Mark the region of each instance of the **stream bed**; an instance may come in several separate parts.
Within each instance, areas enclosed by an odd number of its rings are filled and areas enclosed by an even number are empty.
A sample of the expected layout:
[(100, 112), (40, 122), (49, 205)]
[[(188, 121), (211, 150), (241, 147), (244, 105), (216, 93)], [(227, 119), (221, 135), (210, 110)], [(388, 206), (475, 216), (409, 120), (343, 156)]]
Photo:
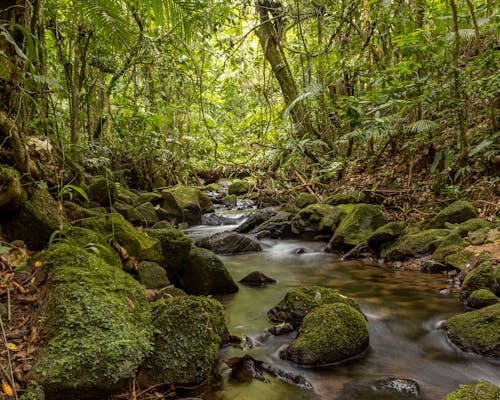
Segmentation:
[[(420, 399), (439, 400), (462, 384), (467, 384), (478, 379), (486, 379), (500, 386), (500, 362), (463, 352), (450, 343), (445, 334), (439, 327), (440, 323), (455, 314), (465, 311), (458, 298), (459, 291), (446, 276), (399, 270), (392, 265), (340, 260), (339, 256), (322, 252), (323, 243), (294, 240), (262, 240), (263, 252), (220, 257), (236, 281), (257, 270), (278, 281), (265, 287), (251, 287), (239, 284), (239, 291), (235, 294), (218, 297), (226, 309), (227, 323), (230, 334), (249, 338), (242, 348), (226, 347), (219, 352), (221, 360), (246, 354), (286, 371), (302, 375), (313, 385), (314, 392), (285, 383), (273, 378), (268, 384), (255, 380), (250, 383), (233, 383), (228, 380), (230, 370), (221, 362), (221, 368), (224, 379), (224, 400), (336, 399), (374, 400), (373, 393), (358, 394), (354, 397), (347, 397), (341, 393), (344, 386), (363, 386), (366, 382), (391, 377), (410, 379), (417, 382), (420, 388)], [(296, 332), (281, 336), (273, 336), (265, 331), (272, 325), (266, 312), (278, 303), (290, 288), (304, 285), (319, 285), (334, 288), (358, 301), (369, 322), (370, 346), (365, 357), (343, 365), (317, 369), (300, 368), (279, 358), (279, 349), (294, 339)], [(233, 228), (234, 226), (214, 227), (199, 226), (186, 229), (186, 234), (195, 239)]]

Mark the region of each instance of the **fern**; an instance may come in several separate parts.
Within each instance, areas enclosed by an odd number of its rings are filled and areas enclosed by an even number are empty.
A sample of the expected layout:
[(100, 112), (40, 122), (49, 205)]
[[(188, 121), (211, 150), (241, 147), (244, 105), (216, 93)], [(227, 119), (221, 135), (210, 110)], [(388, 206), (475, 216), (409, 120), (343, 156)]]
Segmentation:
[(322, 86), (318, 84), (310, 86), (308, 91), (306, 91), (298, 96), (286, 107), (282, 113), (282, 117), (285, 118), (289, 115), (290, 111), (300, 102), (309, 97), (315, 97), (321, 92), (322, 88)]
[(418, 120), (411, 124), (407, 129), (410, 133), (419, 134), (426, 134), (435, 132), (438, 128), (438, 124), (433, 121), (425, 119), (421, 119), (423, 120)]

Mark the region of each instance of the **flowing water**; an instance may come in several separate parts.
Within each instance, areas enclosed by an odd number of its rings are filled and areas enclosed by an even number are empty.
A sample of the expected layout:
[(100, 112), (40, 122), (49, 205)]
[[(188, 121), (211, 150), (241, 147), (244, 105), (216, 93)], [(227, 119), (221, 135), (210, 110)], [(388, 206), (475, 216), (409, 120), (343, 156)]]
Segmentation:
[[(264, 240), (262, 252), (221, 257), (234, 279), (238, 281), (249, 273), (257, 270), (278, 281), (261, 289), (240, 285), (237, 293), (219, 298), (226, 308), (229, 332), (234, 335), (248, 337), (247, 343), (241, 348), (232, 347), (221, 350), (221, 359), (249, 354), (256, 359), (268, 362), (284, 370), (302, 375), (314, 386), (314, 393), (274, 379), (268, 384), (256, 380), (248, 384), (230, 383), (227, 378), (229, 370), (223, 367), (225, 400), (338, 399), (345, 384), (390, 377), (406, 378), (417, 381), (424, 399), (439, 399), (462, 384), (483, 378), (500, 386), (500, 362), (463, 352), (451, 344), (439, 326), (442, 321), (464, 310), (458, 299), (458, 289), (443, 275), (434, 275), (411, 271), (397, 271), (392, 265), (339, 260), (338, 256), (322, 252), (322, 243), (291, 240)], [(304, 285), (320, 285), (334, 288), (357, 300), (369, 321), (370, 346), (365, 358), (343, 365), (319, 369), (306, 369), (297, 367), (279, 358), (279, 349), (294, 339), (295, 333), (275, 337), (265, 331), (272, 325), (267, 316), (267, 311), (279, 302), (290, 288)], [(232, 228), (226, 227), (194, 227), (186, 233), (195, 239)], [(357, 396), (351, 400), (374, 399), (368, 394)]]

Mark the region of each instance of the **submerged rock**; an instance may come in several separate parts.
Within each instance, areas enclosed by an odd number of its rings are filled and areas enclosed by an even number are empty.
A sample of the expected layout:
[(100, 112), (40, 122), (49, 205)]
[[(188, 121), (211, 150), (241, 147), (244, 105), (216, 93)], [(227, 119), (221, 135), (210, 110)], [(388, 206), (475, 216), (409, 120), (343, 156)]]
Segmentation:
[(240, 280), (239, 282), (248, 286), (261, 286), (259, 287), (265, 286), (268, 284), (272, 284), (277, 282), (273, 279), (268, 277), (262, 273), (258, 271), (254, 271), (249, 274)]
[(314, 367), (318, 367), (338, 363), (358, 355), (366, 349), (369, 343), (368, 325), (363, 315), (356, 309), (346, 304), (340, 303), (322, 305), (314, 309), (304, 317), (298, 336), (287, 348), (280, 353), (280, 357), (300, 365)]
[(215, 364), (216, 355), (220, 345), (227, 340), (228, 335), (225, 323), (224, 310), (221, 304), (216, 300), (204, 297), (180, 296), (167, 299), (160, 299), (153, 304), (153, 323), (155, 330), (153, 350), (144, 363), (139, 375), (138, 382), (145, 387), (161, 384), (172, 385), (192, 385), (200, 383), (208, 379), (212, 372)]
[(460, 223), (469, 220), (469, 219), (477, 217), (477, 211), (473, 205), (466, 201), (459, 200), (454, 202), (442, 210), (425, 225), (425, 229), (437, 229), (444, 228), (446, 223)]
[(359, 399), (384, 400), (421, 399), (419, 386), (417, 382), (409, 379), (392, 377), (374, 380), (364, 380), (352, 382), (345, 384), (337, 400), (352, 400)]
[(460, 388), (449, 394), (442, 399), (444, 400), (496, 400), (500, 399), (500, 388), (492, 383), (486, 380), (482, 379), (468, 385), (461, 385)]
[(263, 250), (258, 241), (242, 234), (235, 232), (230, 232), (226, 231), (226, 232), (217, 233), (207, 238), (202, 239), (195, 244), (198, 246), (207, 249), (219, 254), (233, 254), (247, 252), (254, 252)]
[(448, 336), (452, 342), (462, 349), (462, 350), (496, 358), (500, 357), (500, 304), (498, 303), (477, 310), (457, 315), (448, 320), (445, 325)]

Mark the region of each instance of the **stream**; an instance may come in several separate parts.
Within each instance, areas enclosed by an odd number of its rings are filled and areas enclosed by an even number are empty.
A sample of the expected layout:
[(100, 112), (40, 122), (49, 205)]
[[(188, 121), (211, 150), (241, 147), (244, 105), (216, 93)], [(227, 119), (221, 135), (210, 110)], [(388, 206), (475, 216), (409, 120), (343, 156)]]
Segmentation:
[[(500, 362), (463, 352), (450, 343), (444, 332), (438, 328), (440, 323), (453, 315), (465, 311), (459, 300), (459, 290), (443, 275), (424, 274), (419, 272), (397, 270), (393, 265), (340, 260), (339, 256), (322, 252), (323, 243), (294, 240), (266, 240), (261, 241), (263, 252), (220, 257), (236, 281), (257, 270), (277, 280), (276, 284), (256, 288), (239, 284), (239, 291), (235, 294), (218, 297), (226, 309), (227, 323), (230, 334), (249, 338), (243, 348), (227, 347), (220, 351), (221, 360), (246, 354), (286, 371), (302, 375), (313, 385), (314, 392), (271, 378), (268, 384), (255, 380), (250, 383), (233, 383), (228, 380), (230, 369), (221, 362), (225, 400), (340, 399), (364, 400), (374, 399), (373, 393), (359, 394), (355, 397), (340, 397), (344, 385), (361, 385), (365, 382), (390, 377), (404, 378), (416, 381), (420, 388), (421, 399), (441, 399), (460, 385), (479, 379), (486, 379), (500, 386)], [(278, 357), (279, 349), (295, 338), (296, 332), (281, 336), (272, 336), (265, 331), (272, 325), (267, 316), (267, 311), (278, 303), (290, 288), (304, 285), (319, 285), (334, 288), (358, 301), (369, 322), (370, 346), (365, 357), (343, 365), (317, 369), (300, 368)], [(217, 232), (233, 229), (234, 226), (198, 226), (187, 229), (185, 233), (194, 239), (209, 236)], [(303, 249), (303, 254), (298, 254), (297, 249)]]

